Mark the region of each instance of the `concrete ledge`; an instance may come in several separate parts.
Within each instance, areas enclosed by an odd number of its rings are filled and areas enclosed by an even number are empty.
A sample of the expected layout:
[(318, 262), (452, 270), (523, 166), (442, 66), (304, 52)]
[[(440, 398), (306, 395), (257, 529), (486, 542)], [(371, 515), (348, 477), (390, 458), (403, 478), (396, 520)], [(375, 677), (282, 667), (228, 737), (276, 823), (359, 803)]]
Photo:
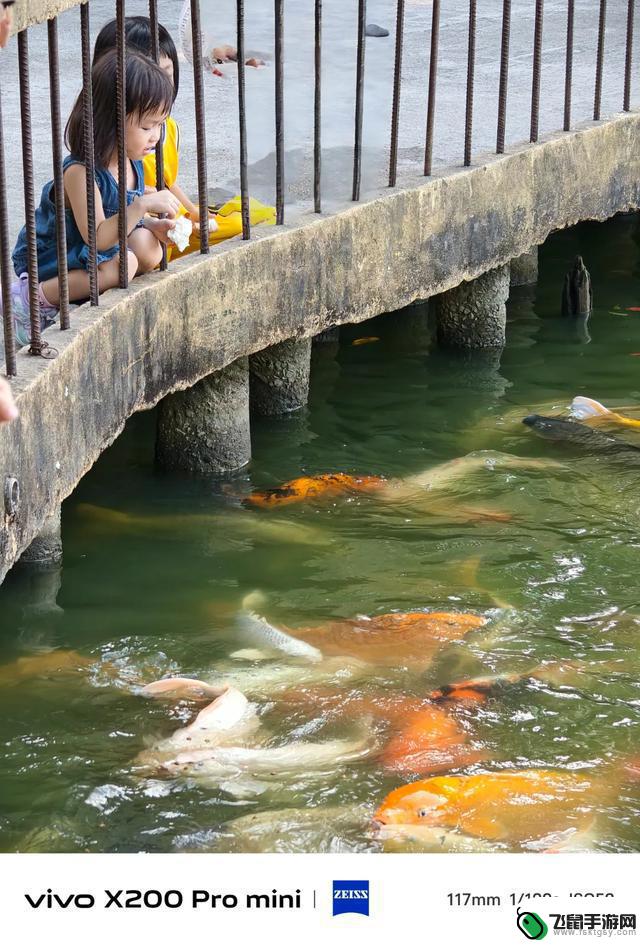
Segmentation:
[(97, 313), (86, 306), (72, 313), (73, 328), (69, 332), (49, 331), (46, 339), (60, 350), (58, 359), (49, 362), (19, 354), (19, 377), (13, 384), (19, 400), (21, 419), (0, 429), (0, 485), (13, 476), (20, 482), (20, 503), (10, 515), (5, 510), (0, 526), (0, 580), (45, 521), (118, 434), (131, 413), (154, 406), (164, 395), (187, 387), (238, 358), (284, 340), (315, 335), (329, 325), (357, 322), (451, 288), (541, 244), (551, 231), (587, 219), (602, 220), (640, 204), (640, 115), (632, 113), (527, 147), (509, 155), (488, 158), (484, 165), (433, 178), (420, 186), (393, 191), (329, 217), (303, 219), (296, 227), (266, 228), (247, 244), (234, 241), (218, 248), (210, 257), (188, 257), (175, 263), (168, 274), (155, 273), (134, 282), (131, 290), (107, 293)]
[(27, 27), (43, 22), (54, 17), (65, 11), (81, 4), (82, 0), (16, 0), (14, 8), (14, 19), (12, 33), (16, 33)]

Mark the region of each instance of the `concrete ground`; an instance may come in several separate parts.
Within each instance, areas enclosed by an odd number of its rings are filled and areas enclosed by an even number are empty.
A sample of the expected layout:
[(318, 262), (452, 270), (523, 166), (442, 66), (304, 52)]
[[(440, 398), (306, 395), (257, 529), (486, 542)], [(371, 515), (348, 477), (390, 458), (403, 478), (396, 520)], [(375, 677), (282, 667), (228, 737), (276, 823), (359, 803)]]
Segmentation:
[[(324, 0), (323, 151), (323, 207), (332, 211), (350, 200), (351, 190), (357, 3)], [(288, 219), (309, 211), (312, 192), (313, 70), (313, 3), (309, 0), (285, 3), (285, 80)], [(275, 202), (273, 91), (273, 4), (268, 0), (246, 0), (247, 50), (261, 54), (267, 62), (265, 69), (247, 69), (247, 87), (251, 194), (269, 203)], [(440, 173), (463, 162), (468, 0), (448, 0), (442, 9), (433, 171)], [(387, 175), (396, 6), (394, 0), (369, 0), (367, 20), (389, 28), (390, 37), (367, 40), (362, 197), (385, 185)], [(404, 172), (414, 169), (417, 184), (422, 174), (429, 59), (431, 0), (407, 0), (399, 161)], [(225, 64), (223, 78), (205, 77), (209, 186), (238, 191), (238, 151), (237, 84), (235, 66)], [(495, 149), (502, 2), (498, 0), (483, 0), (478, 17), (474, 135), (474, 155)], [(507, 145), (529, 140), (534, 3), (530, 0), (513, 0), (507, 132)], [(548, 0), (545, 5), (540, 134), (560, 129), (563, 118), (566, 0)], [(12, 240), (23, 222), (21, 157), (16, 44), (0, 54), (0, 66)], [(46, 27), (42, 25), (30, 29), (31, 87), (37, 188), (51, 178)], [(577, 3), (572, 114), (575, 122), (592, 118), (598, 2), (590, 0)], [(602, 115), (606, 116), (621, 111), (627, 0), (609, 0), (608, 9)], [(180, 182), (188, 192), (197, 192), (192, 70), (188, 61), (182, 60), (179, 97), (174, 110), (182, 131)], [(80, 88), (79, 12), (77, 7), (59, 17), (62, 109), (66, 117)], [(234, 42), (234, 0), (200, 0), (206, 42)], [(183, 0), (159, 0), (160, 19), (178, 40)], [(113, 0), (90, 0), (92, 35), (115, 13)], [(146, 1), (128, 0), (127, 14), (148, 13)], [(640, 32), (636, 27), (634, 95), (639, 94), (637, 78)]]

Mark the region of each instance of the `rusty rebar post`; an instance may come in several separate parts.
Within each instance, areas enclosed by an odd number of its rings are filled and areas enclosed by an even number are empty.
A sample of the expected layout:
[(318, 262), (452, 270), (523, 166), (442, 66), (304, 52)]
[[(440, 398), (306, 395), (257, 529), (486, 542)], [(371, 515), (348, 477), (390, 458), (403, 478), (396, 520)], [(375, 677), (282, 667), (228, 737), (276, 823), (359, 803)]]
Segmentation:
[(284, 141), (284, 105), (283, 26), (284, 0), (274, 0), (275, 34), (275, 140), (276, 162), (276, 224), (280, 225), (284, 223), (284, 160), (285, 156)]
[(496, 153), (500, 154), (504, 153), (506, 125), (506, 115), (508, 87), (509, 54), (511, 7), (511, 0), (503, 0), (502, 30), (498, 106), (497, 140), (496, 147)]
[(244, 240), (250, 239), (251, 228), (248, 186), (246, 112), (245, 63), (244, 8), (244, 0), (237, 0), (237, 54), (238, 76), (238, 100), (240, 151), (240, 174), (242, 218), (242, 231)]
[[(159, 24), (157, 6), (157, 0), (149, 0), (149, 17), (151, 37), (151, 57), (158, 65), (160, 57)], [(156, 173), (156, 190), (164, 189), (165, 185), (164, 172), (164, 137), (166, 133), (166, 127), (164, 133), (156, 145), (155, 151)], [(163, 242), (162, 247), (162, 255), (160, 266), (160, 271), (166, 271), (167, 267), (167, 247)]]
[(405, 7), (405, 0), (397, 0), (395, 46), (394, 79), (393, 90), (391, 130), (389, 172), (389, 187), (395, 187), (397, 178), (398, 148), (400, 104), (403, 49), (403, 42)]
[(9, 246), (9, 233), (4, 146), (4, 140), (1, 104), (2, 95), (0, 89), (0, 271), (6, 372), (8, 376), (15, 376), (17, 372), (16, 348), (12, 306), (11, 286), (13, 275)]
[(464, 166), (470, 166), (471, 162), (473, 119), (474, 89), (477, 10), (477, 0), (469, 0), (468, 54), (467, 59), (467, 81), (466, 92), (465, 125)]
[(322, 0), (315, 0), (315, 26), (314, 75), (314, 212), (321, 213), (321, 108), (322, 94), (321, 90), (322, 72)]
[(118, 206), (119, 268), (119, 286), (125, 290), (128, 286), (127, 231), (126, 221), (127, 203), (127, 165), (125, 144), (126, 126), (126, 64), (125, 11), (124, 6), (125, 0), (116, 0), (116, 94), (118, 173)]
[(360, 198), (362, 154), (362, 141), (364, 94), (364, 79), (366, 44), (366, 0), (358, 0), (358, 23), (357, 46), (356, 80), (355, 119), (353, 179), (352, 194), (352, 200), (357, 202)]
[(571, 127), (572, 76), (573, 60), (574, 18), (574, 14), (575, 0), (568, 0), (567, 15), (566, 49), (565, 72), (564, 118), (564, 131), (569, 131)]
[(623, 104), (623, 111), (630, 111), (631, 85), (631, 78), (633, 49), (634, 15), (635, 0), (628, 0), (626, 36), (625, 70)]
[(66, 330), (70, 327), (69, 308), (67, 248), (66, 237), (66, 220), (64, 194), (62, 129), (59, 82), (59, 62), (57, 18), (47, 20), (50, 98), (54, 193), (56, 220), (57, 259), (58, 269), (58, 305), (60, 313), (60, 330)]
[(539, 130), (539, 113), (542, 49), (543, 27), (544, 0), (536, 0), (535, 14), (533, 63), (530, 132), (530, 139), (532, 143), (537, 142)]
[(84, 160), (86, 176), (88, 241), (89, 254), (88, 265), (90, 296), (90, 302), (93, 307), (99, 305), (99, 291), (97, 271), (97, 253), (95, 191), (95, 166), (91, 64), (89, 8), (88, 1), (80, 5), (81, 29), (81, 42), (83, 89), (83, 132)]
[(430, 176), (432, 171), (433, 140), (436, 98), (438, 54), (439, 42), (440, 0), (433, 0), (432, 13), (428, 99), (425, 151), (424, 176)]
[(206, 134), (203, 77), (203, 51), (199, 0), (190, 0), (191, 8), (192, 49), (195, 103), (199, 213), (200, 239), (200, 254), (209, 254), (209, 225)]
[(606, 23), (606, 18), (607, 0), (600, 0), (598, 39), (596, 59), (596, 75), (595, 80), (594, 103), (593, 120), (596, 121), (600, 119), (601, 109), (602, 86)]
[(18, 34), (18, 48), (22, 138), (22, 155), (23, 159), (25, 220), (28, 256), (28, 276), (31, 340), (29, 353), (40, 356), (43, 346), (41, 335), (36, 227), (35, 210), (34, 173), (32, 139), (28, 52), (28, 36), (26, 28)]

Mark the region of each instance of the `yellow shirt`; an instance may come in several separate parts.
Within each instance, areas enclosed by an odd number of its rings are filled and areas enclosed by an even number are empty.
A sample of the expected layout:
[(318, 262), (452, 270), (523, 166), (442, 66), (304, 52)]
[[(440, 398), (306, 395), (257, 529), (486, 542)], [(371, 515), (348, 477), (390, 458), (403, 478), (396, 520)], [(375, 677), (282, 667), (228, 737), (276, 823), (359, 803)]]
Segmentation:
[[(180, 134), (179, 127), (173, 117), (168, 117), (165, 122), (164, 131), (163, 152), (164, 176), (165, 186), (169, 188), (173, 186), (177, 180), (179, 165), (179, 154)], [(149, 154), (143, 160), (145, 186), (156, 187), (156, 163), (155, 154)]]

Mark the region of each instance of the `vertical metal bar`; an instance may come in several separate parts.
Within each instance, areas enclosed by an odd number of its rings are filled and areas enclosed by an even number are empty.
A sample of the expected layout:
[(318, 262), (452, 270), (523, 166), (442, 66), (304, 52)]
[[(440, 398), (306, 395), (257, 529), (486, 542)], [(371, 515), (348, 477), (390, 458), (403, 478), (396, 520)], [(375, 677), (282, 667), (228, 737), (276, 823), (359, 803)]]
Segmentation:
[(314, 212), (321, 213), (321, 89), (322, 67), (322, 0), (315, 0), (315, 63), (314, 106)]
[(27, 29), (18, 33), (18, 47), (22, 137), (22, 149), (24, 176), (24, 196), (25, 216), (28, 256), (28, 285), (29, 289), (31, 341), (29, 353), (40, 356), (43, 346), (41, 336), (40, 313), (38, 282), (38, 267), (35, 210), (34, 175), (32, 141), (30, 92), (29, 85), (28, 40)]
[(128, 288), (127, 234), (126, 219), (127, 203), (127, 163), (125, 145), (126, 121), (126, 108), (125, 17), (124, 0), (116, 0), (116, 46), (117, 52), (116, 91), (118, 171), (118, 193), (119, 201), (118, 224), (119, 246), (119, 283), (121, 288)]
[(539, 113), (542, 45), (544, 0), (536, 0), (535, 13), (532, 88), (531, 105), (530, 142), (537, 142), (539, 129)]
[(355, 119), (354, 152), (353, 184), (352, 191), (352, 200), (357, 202), (360, 198), (362, 151), (363, 110), (364, 100), (364, 78), (366, 43), (366, 0), (358, 0), (358, 24), (357, 47), (356, 82)]
[(496, 153), (500, 154), (504, 153), (508, 86), (509, 52), (510, 34), (511, 0), (503, 0), (502, 32), (501, 47), (501, 57), (499, 87), (498, 117)]
[(628, 0), (626, 39), (625, 72), (624, 85), (623, 111), (630, 111), (631, 83), (631, 77), (633, 46), (634, 18), (634, 12), (635, 0)]
[[(149, 0), (149, 17), (151, 37), (151, 58), (157, 63), (159, 63), (160, 54), (159, 35), (159, 25), (157, 7), (157, 0)], [(164, 189), (165, 185), (164, 174), (164, 154), (163, 150), (164, 138), (164, 133), (156, 146), (155, 152), (156, 168), (156, 190)], [(166, 271), (167, 267), (167, 252), (166, 245), (162, 244), (162, 255), (160, 266), (160, 271)]]
[(97, 272), (97, 254), (95, 196), (95, 169), (92, 89), (89, 8), (88, 1), (80, 5), (83, 90), (83, 122), (87, 200), (88, 243), (89, 253), (88, 267), (91, 305), (95, 306), (99, 305), (99, 292)]
[(250, 215), (248, 185), (247, 160), (246, 111), (245, 66), (244, 17), (244, 0), (237, 0), (237, 53), (238, 75), (238, 99), (240, 143), (240, 175), (243, 240), (250, 240)]
[(9, 249), (9, 233), (6, 182), (6, 171), (4, 153), (4, 140), (0, 90), (0, 268), (2, 299), (3, 323), (6, 372), (10, 376), (15, 376), (17, 372), (15, 337), (12, 308), (11, 285), (13, 273)]
[(199, 0), (191, 0), (191, 18), (195, 106), (197, 156), (200, 234), (200, 254), (209, 254), (208, 200), (206, 137), (203, 77), (202, 48), (202, 39)]
[(47, 21), (48, 40), (49, 76), (51, 116), (54, 193), (56, 220), (59, 306), (61, 331), (70, 328), (69, 311), (68, 274), (63, 169), (62, 131), (59, 80), (59, 63), (57, 17)]
[(440, 0), (433, 0), (432, 15), (431, 38), (427, 118), (424, 172), (424, 176), (430, 176), (432, 169), (433, 139), (436, 95), (438, 51), (439, 37), (440, 5)]
[(596, 70), (593, 119), (596, 121), (600, 119), (601, 107), (602, 85), (604, 54), (607, 0), (600, 0), (599, 24), (598, 33), (598, 41), (596, 59)]
[(500, 50), (500, 80), (498, 90), (498, 132), (496, 140), (496, 154), (504, 154), (504, 140), (507, 121), (507, 95), (509, 87), (509, 41), (511, 34), (511, 0), (503, 0), (502, 7), (502, 40)]
[(575, 0), (568, 0), (567, 15), (566, 63), (565, 64), (565, 86), (564, 109), (564, 131), (569, 131), (571, 126), (572, 75), (573, 57), (574, 15)]
[(283, 0), (274, 0), (275, 28), (275, 121), (276, 177), (276, 222), (279, 226), (284, 223), (284, 92), (283, 56)]
[(471, 162), (473, 117), (474, 89), (475, 61), (476, 30), (477, 14), (477, 0), (469, 0), (469, 19), (466, 98), (465, 123), (464, 166), (470, 166)]
[(405, 0), (397, 0), (396, 32), (395, 41), (395, 57), (391, 133), (389, 176), (389, 187), (395, 187), (397, 178), (398, 144), (401, 84), (403, 49), (403, 43)]

